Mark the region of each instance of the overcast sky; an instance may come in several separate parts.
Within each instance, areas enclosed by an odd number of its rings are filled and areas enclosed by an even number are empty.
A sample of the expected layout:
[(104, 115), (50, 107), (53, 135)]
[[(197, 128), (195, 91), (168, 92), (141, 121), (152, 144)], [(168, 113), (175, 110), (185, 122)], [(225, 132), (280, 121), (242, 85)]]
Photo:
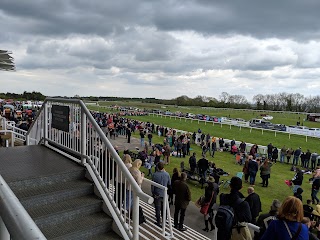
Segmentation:
[(152, 97), (169, 99), (184, 95), (195, 97), (199, 95), (218, 98), (221, 92), (244, 95), (250, 102), (253, 95), (282, 92), (293, 93), (302, 93), (305, 97), (319, 95), (320, 83), (320, 0), (221, 1), (213, 0), (121, 0), (114, 1), (89, 0), (0, 0), (0, 49), (12, 51), (16, 66), (16, 72), (0, 72), (1, 92), (9, 92), (38, 91), (49, 96), (61, 95), (137, 97)]

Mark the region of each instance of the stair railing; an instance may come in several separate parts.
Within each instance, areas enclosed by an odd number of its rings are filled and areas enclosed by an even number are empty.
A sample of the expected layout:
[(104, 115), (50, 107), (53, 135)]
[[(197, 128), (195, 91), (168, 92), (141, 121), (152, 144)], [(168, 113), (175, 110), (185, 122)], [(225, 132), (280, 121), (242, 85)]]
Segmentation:
[(21, 239), (34, 239), (45, 240), (46, 238), (22, 205), (18, 199), (12, 191), (0, 174), (0, 177), (0, 231), (0, 240)]
[(33, 145), (42, 143), (46, 146), (85, 166), (88, 171), (108, 209), (108, 211), (113, 218), (124, 239), (128, 239), (139, 240), (139, 199), (150, 204), (153, 202), (153, 198), (142, 191), (107, 138), (105, 134), (84, 104), (81, 100), (75, 99), (47, 98), (44, 102), (29, 130), (27, 134), (27, 145)]

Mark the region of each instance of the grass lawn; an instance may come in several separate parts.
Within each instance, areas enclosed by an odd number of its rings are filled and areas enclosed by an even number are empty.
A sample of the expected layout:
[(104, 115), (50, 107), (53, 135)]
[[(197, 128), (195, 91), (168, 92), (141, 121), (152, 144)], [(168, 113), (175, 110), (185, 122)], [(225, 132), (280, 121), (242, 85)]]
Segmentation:
[[(277, 133), (259, 130), (252, 130), (250, 133), (250, 129), (224, 125), (208, 123), (201, 122), (181, 119), (147, 116), (142, 116), (138, 117), (130, 117), (138, 120), (151, 122), (168, 127), (191, 132), (197, 131), (200, 127), (204, 133), (208, 133), (212, 136), (220, 137), (253, 143), (265, 146), (271, 142), (280, 149), (284, 145), (294, 148), (301, 147), (303, 151), (307, 150), (320, 152), (320, 139), (293, 135), (289, 138), (288, 134), (282, 133)], [(273, 199), (279, 199), (281, 202), (287, 195), (293, 195), (292, 191), (283, 181), (287, 179), (292, 179), (294, 172), (290, 171), (290, 165), (278, 163), (272, 167), (268, 188), (262, 188), (260, 184), (261, 180), (259, 173), (257, 174), (255, 191), (260, 195), (262, 203), (263, 212), (268, 212)], [(211, 116), (230, 116), (234, 118), (243, 118), (248, 120), (260, 114), (251, 110), (241, 111), (237, 110), (211, 109), (206, 109), (191, 107), (188, 109), (178, 109), (171, 106), (166, 108), (173, 112), (178, 111), (207, 114)], [(231, 174), (227, 177), (221, 177), (220, 180), (226, 180), (236, 175), (237, 172), (242, 171), (242, 167), (235, 163), (234, 156), (229, 153), (223, 152), (216, 152), (215, 158), (208, 156), (208, 160), (216, 163), (217, 167), (221, 168)], [(279, 123), (289, 125), (295, 125), (299, 118), (304, 120), (305, 114), (286, 113), (264, 112), (274, 117), (273, 123)], [(193, 181), (189, 181), (189, 185), (192, 191), (192, 200), (195, 201), (205, 192), (198, 183)], [(173, 157), (171, 159), (171, 164), (166, 166), (166, 170), (171, 174), (174, 167), (180, 168), (180, 162), (184, 161), (186, 166), (188, 166), (189, 155), (185, 159)], [(302, 185), (303, 191), (303, 202), (310, 198), (311, 190), (311, 186), (308, 180), (311, 176), (306, 174)], [(125, 102), (120, 102), (116, 105), (123, 106), (133, 106), (160, 109), (161, 105), (140, 104)], [(201, 148), (193, 144), (191, 152), (196, 152), (197, 156), (197, 160), (201, 158)], [(97, 110), (103, 112), (111, 112), (109, 109), (101, 107), (99, 108), (88, 106), (91, 110)], [(163, 143), (163, 137), (160, 138), (154, 134), (153, 139), (153, 143)], [(320, 123), (304, 122), (308, 127), (320, 127)], [(244, 182), (242, 192), (247, 197), (246, 189), (250, 185)], [(115, 105), (115, 102), (104, 102), (105, 106)], [(221, 189), (221, 192), (229, 192), (230, 189)], [(137, 134), (134, 134), (133, 136), (140, 138)], [(141, 168), (146, 173), (147, 169)], [(104, 105), (100, 102), (100, 106)]]
[[(271, 175), (268, 188), (264, 188), (258, 183), (262, 182), (259, 173), (257, 174), (255, 190), (260, 196), (261, 199), (263, 212), (267, 212), (269, 209), (273, 199), (279, 199), (281, 202), (286, 196), (293, 195), (291, 189), (283, 181), (287, 179), (292, 179), (294, 172), (290, 171), (290, 165), (278, 163), (272, 166)], [(235, 158), (232, 154), (225, 152), (216, 152), (214, 159), (207, 153), (207, 157), (210, 162), (216, 162), (217, 167), (221, 168), (230, 173), (229, 177), (221, 177), (220, 180), (227, 180), (236, 175), (237, 172), (242, 171), (242, 166), (235, 164)], [(192, 202), (196, 201), (200, 196), (204, 194), (204, 189), (201, 189), (201, 185), (194, 181), (188, 181), (192, 194)], [(184, 161), (186, 166), (188, 166), (189, 155), (184, 158), (171, 157), (171, 163), (164, 168), (172, 175), (172, 171), (174, 167), (180, 169), (180, 162)], [(311, 190), (311, 186), (308, 180), (311, 176), (306, 174), (304, 176), (304, 181), (302, 187), (304, 189), (303, 198), (303, 202), (310, 198)], [(200, 159), (201, 154), (201, 150), (199, 146), (192, 144), (191, 147), (192, 148), (191, 153), (196, 151), (197, 159)], [(250, 185), (243, 181), (243, 189), (240, 191), (247, 197), (247, 189)], [(164, 138), (153, 135), (153, 143), (162, 143)], [(221, 188), (220, 191), (226, 193), (230, 191), (230, 188)], [(142, 167), (141, 170), (147, 174), (148, 170)], [(138, 134), (134, 134), (133, 136), (139, 138)]]

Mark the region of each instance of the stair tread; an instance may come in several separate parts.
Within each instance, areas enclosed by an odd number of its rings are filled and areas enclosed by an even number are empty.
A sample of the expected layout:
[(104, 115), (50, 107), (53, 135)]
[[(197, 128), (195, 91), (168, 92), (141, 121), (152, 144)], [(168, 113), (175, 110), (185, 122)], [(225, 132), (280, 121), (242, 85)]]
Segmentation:
[(85, 217), (79, 217), (70, 221), (64, 222), (53, 226), (47, 227), (45, 227), (41, 229), (44, 235), (49, 239), (56, 238), (79, 231), (83, 231), (85, 229), (90, 229), (94, 227), (95, 226), (106, 224), (106, 225), (110, 224), (111, 226), (113, 219), (109, 217), (109, 216), (102, 212), (92, 214)]
[(92, 240), (119, 240), (124, 239), (115, 233), (116, 232), (111, 231), (110, 232), (104, 233), (99, 234), (89, 239)]
[(102, 203), (102, 201), (94, 195), (87, 195), (89, 196), (84, 196), (76, 198), (69, 199), (55, 203), (37, 207), (32, 207), (28, 209), (27, 210), (31, 217), (35, 219), (52, 214), (56, 214), (56, 213), (75, 210), (81, 208), (99, 203)]
[(14, 190), (15, 193), (18, 198), (22, 200), (26, 198), (32, 197), (38, 195), (51, 193), (58, 192), (62, 191), (61, 192), (70, 190), (84, 188), (82, 187), (92, 186), (93, 184), (89, 181), (85, 179), (81, 179), (77, 180), (73, 180), (49, 185), (37, 187), (22, 189), (24, 190)]

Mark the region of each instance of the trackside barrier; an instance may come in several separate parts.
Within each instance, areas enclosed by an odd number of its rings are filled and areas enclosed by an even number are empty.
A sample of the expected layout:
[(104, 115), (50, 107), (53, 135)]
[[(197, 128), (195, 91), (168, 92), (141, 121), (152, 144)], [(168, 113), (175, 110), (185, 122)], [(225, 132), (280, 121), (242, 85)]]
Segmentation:
[(264, 131), (273, 132), (276, 137), (277, 133), (289, 134), (288, 135), (289, 140), (291, 136), (292, 135), (305, 136), (306, 143), (308, 141), (308, 137), (319, 138), (320, 138), (320, 133), (316, 131), (310, 131), (306, 132), (306, 130), (299, 130), (287, 127), (285, 131), (280, 131), (269, 129), (263, 128), (259, 128), (248, 126), (245, 122), (228, 120), (228, 121), (224, 120), (221, 122), (208, 121), (204, 120), (196, 119), (181, 117), (170, 116), (166, 115), (153, 113), (149, 113), (149, 115), (168, 118), (172, 118), (176, 119), (179, 118), (180, 120), (183, 119), (186, 121), (188, 120), (192, 122), (194, 121), (199, 123), (200, 125), (200, 122), (204, 122), (205, 125), (209, 124), (216, 125), (214, 124), (218, 124), (222, 127), (224, 125), (228, 125), (231, 130), (232, 126), (237, 127), (241, 129), (242, 127), (247, 128), (249, 128), (251, 133), (252, 129), (253, 129), (261, 131), (262, 136), (264, 132)]
[(99, 191), (123, 238), (137, 240), (139, 239), (139, 199), (149, 204), (153, 203), (153, 198), (142, 191), (105, 135), (81, 100), (73, 99), (47, 98), (44, 102), (27, 134), (27, 145), (33, 145), (42, 143), (46, 146), (85, 166)]

